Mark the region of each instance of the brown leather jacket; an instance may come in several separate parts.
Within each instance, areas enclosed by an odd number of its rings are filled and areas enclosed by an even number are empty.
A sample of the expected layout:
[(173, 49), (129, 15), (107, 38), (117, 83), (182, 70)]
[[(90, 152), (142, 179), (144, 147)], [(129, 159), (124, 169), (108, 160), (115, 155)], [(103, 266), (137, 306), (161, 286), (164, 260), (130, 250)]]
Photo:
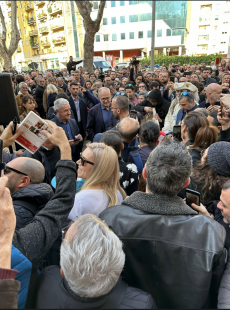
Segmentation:
[[(46, 100), (47, 102), (47, 90), (46, 88), (43, 94), (43, 103), (44, 111), (47, 112), (48, 106)], [(55, 87), (58, 89), (58, 94), (63, 93), (64, 93), (63, 89), (59, 87)]]

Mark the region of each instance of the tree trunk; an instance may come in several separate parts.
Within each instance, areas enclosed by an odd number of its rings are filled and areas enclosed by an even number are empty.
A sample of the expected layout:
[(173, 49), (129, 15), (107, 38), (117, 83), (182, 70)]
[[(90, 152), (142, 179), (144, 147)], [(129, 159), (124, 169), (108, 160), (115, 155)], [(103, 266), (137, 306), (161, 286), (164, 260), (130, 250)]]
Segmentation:
[(2, 53), (2, 57), (4, 61), (4, 68), (7, 70), (5, 71), (10, 71), (10, 69), (12, 66), (12, 56), (10, 56), (6, 53), (4, 53), (3, 55)]
[(84, 44), (84, 71), (86, 71), (90, 73), (93, 72), (93, 65), (94, 47), (94, 30), (88, 27), (88, 28), (85, 33)]

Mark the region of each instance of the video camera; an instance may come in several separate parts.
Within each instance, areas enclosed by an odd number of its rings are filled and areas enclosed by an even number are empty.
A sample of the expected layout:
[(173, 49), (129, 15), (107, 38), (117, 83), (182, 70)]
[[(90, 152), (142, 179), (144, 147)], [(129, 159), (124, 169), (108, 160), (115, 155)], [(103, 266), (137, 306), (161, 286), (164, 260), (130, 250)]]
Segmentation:
[(135, 65), (135, 66), (139, 64), (140, 62), (141, 61), (137, 60), (135, 54), (132, 58), (131, 62), (130, 60), (130, 65)]
[(103, 71), (103, 69), (101, 66), (100, 71), (101, 71), (99, 77), (98, 75), (98, 79), (100, 79), (103, 83), (103, 81), (105, 77), (105, 75)]

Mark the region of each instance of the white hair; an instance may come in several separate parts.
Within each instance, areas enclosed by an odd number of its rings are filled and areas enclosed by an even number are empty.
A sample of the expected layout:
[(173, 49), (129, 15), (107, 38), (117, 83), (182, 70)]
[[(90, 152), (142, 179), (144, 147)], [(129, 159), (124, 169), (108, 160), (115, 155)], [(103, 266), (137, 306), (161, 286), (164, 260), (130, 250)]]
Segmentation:
[(110, 89), (106, 87), (101, 87), (98, 91), (98, 97), (100, 97), (100, 93), (104, 90), (107, 90), (109, 93), (110, 95)]
[(47, 97), (51, 94), (55, 93), (58, 94), (58, 91), (55, 85), (51, 84), (48, 84), (47, 87)]
[(28, 85), (24, 82), (20, 82), (19, 87), (19, 89), (23, 86), (25, 85), (27, 88), (28, 90)]
[(57, 109), (59, 111), (60, 110), (60, 106), (63, 105), (69, 104), (68, 100), (67, 100), (63, 98), (60, 98), (54, 101), (54, 108), (55, 112)]
[(118, 281), (124, 265), (125, 259), (125, 255), (122, 249), (122, 243), (119, 239), (108, 227), (105, 222), (104, 222), (94, 215), (90, 214), (86, 214), (79, 217), (71, 227), (69, 233), (68, 240), (65, 239), (62, 243), (60, 255), (60, 264), (66, 279), (72, 291), (81, 297), (85, 297), (92, 298), (101, 296), (106, 294), (115, 286)]

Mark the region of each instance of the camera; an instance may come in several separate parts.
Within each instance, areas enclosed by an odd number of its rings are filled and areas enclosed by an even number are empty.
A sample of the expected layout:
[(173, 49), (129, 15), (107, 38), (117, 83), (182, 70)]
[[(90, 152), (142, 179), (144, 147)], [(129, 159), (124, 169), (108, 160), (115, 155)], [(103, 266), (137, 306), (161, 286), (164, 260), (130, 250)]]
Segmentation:
[(130, 63), (130, 65), (137, 65), (141, 62), (138, 60), (137, 61), (135, 54), (132, 58), (132, 59)]

